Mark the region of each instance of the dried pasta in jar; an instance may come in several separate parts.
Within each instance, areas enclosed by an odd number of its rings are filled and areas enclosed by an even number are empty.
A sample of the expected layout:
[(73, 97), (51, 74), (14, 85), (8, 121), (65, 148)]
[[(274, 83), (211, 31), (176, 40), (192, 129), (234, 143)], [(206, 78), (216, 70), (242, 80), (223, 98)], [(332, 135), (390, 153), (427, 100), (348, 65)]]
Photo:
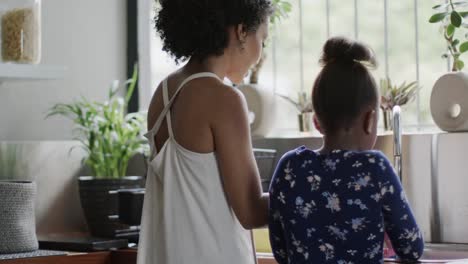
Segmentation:
[(27, 7), (29, 8), (18, 8), (5, 12), (1, 18), (1, 48), (2, 60), (8, 62), (31, 63), (38, 63), (40, 59), (40, 39), (39, 16), (35, 9)]

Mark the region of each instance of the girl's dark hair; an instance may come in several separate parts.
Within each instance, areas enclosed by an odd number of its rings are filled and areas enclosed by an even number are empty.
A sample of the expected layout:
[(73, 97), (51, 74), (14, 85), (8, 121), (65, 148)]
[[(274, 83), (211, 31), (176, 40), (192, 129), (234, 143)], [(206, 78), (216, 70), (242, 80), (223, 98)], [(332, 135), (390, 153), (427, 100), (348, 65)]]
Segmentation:
[(377, 67), (373, 51), (364, 44), (341, 37), (336, 37), (330, 39), (325, 43), (320, 61), (323, 67), (316, 79), (313, 87), (312, 96), (313, 107), (317, 118), (324, 132), (332, 134), (339, 129), (348, 129), (359, 115), (364, 108), (377, 103), (379, 99), (379, 93), (374, 79), (369, 72), (368, 67)]
[(222, 55), (224, 50), (228, 44), (228, 37), (227, 28), (231, 26), (244, 25), (247, 32), (254, 32), (273, 13), (273, 7), (270, 0), (159, 0), (161, 7), (154, 18), (156, 31), (158, 32), (163, 42), (163, 50), (167, 52), (174, 57), (176, 62), (184, 61), (192, 57), (203, 59), (211, 55)]

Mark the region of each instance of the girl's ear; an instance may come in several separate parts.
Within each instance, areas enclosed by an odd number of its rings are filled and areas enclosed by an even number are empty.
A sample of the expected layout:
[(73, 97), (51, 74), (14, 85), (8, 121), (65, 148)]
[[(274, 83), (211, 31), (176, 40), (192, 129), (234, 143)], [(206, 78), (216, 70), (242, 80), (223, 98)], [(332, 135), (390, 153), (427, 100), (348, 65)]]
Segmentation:
[(313, 116), (313, 122), (316, 129), (323, 135), (323, 132), (319, 122), (315, 114)]
[(376, 110), (368, 110), (370, 111), (366, 112), (364, 119), (364, 132), (369, 135), (370, 134), (373, 132), (374, 126), (374, 122), (375, 124), (377, 117), (378, 119)]

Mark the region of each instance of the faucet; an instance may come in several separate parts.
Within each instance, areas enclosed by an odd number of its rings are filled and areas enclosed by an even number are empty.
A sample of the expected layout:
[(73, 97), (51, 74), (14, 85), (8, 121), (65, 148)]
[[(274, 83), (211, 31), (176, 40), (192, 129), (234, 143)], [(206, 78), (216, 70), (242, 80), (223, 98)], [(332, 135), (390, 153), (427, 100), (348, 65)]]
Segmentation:
[(397, 174), (400, 180), (401, 183), (402, 181), (402, 137), (401, 116), (401, 109), (399, 105), (393, 107), (393, 136), (394, 146), (393, 150), (394, 158), (394, 166)]

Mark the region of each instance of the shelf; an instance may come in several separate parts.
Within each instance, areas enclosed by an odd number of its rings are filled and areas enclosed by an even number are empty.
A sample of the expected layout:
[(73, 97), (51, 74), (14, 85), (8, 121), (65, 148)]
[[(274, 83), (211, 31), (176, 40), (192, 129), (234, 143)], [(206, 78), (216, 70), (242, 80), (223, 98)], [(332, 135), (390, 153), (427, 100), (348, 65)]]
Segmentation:
[(65, 67), (58, 66), (40, 65), (36, 65), (5, 63), (0, 63), (0, 82), (21, 81), (51, 80), (63, 78), (65, 73)]

